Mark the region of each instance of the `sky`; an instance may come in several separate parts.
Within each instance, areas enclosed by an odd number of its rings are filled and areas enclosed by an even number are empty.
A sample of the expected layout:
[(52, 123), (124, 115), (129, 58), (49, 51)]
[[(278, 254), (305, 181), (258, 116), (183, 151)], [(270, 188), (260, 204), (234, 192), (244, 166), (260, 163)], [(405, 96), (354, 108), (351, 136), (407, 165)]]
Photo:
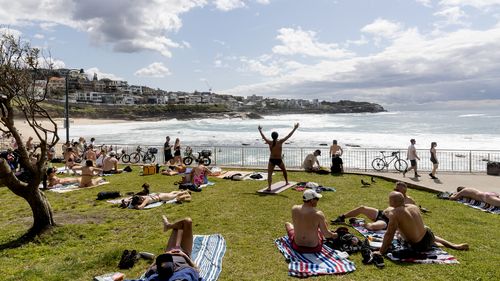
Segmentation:
[(411, 109), (500, 108), (500, 0), (211, 0), (81, 0), (0, 0), (0, 31), (15, 33), (50, 55), (56, 67), (83, 69), (89, 74), (97, 73), (99, 78), (126, 80), (132, 85), (143, 85), (170, 91), (211, 91), (216, 93), (246, 96), (255, 94), (267, 97), (317, 99), (330, 101), (347, 100), (376, 102), (390, 109)]

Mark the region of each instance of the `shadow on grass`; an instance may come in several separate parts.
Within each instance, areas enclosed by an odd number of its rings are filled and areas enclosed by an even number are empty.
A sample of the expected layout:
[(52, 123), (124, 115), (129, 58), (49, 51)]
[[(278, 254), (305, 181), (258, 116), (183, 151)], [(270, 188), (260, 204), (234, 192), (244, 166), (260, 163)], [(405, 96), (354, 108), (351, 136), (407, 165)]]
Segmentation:
[(0, 251), (10, 249), (15, 249), (20, 247), (28, 243), (35, 241), (36, 235), (35, 235), (30, 231), (27, 232), (20, 237), (15, 240), (7, 242), (3, 244), (0, 244)]

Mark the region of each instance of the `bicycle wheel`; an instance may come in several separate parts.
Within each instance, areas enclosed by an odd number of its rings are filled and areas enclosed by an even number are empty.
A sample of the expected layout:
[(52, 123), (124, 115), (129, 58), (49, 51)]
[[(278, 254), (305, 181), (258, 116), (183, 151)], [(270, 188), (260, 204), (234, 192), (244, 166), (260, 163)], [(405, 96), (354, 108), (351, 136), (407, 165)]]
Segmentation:
[(406, 170), (408, 166), (407, 162), (405, 160), (399, 159), (395, 161), (394, 166), (397, 171), (402, 172)]
[(141, 158), (141, 155), (136, 152), (134, 152), (130, 154), (130, 163), (135, 164), (139, 162)]
[(155, 156), (150, 154), (145, 154), (143, 158), (143, 162), (148, 164), (154, 162), (155, 160)]
[(372, 166), (374, 170), (380, 171), (384, 169), (386, 165), (384, 160), (381, 158), (375, 158), (372, 162)]
[(211, 163), (211, 159), (207, 157), (202, 159), (202, 164), (206, 166), (209, 166)]
[(192, 163), (193, 159), (190, 157), (187, 157), (183, 158), (183, 163), (186, 165), (190, 165)]
[(123, 154), (121, 158), (121, 161), (124, 163), (129, 163), (130, 161), (130, 155), (126, 154)]

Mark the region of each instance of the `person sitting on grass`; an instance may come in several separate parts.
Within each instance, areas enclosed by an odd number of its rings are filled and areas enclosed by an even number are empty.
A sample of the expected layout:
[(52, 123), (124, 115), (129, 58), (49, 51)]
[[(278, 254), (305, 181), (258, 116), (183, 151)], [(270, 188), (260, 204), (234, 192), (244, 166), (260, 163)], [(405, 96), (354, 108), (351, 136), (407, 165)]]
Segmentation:
[(306, 172), (317, 172), (320, 168), (320, 164), (317, 158), (317, 157), (321, 155), (321, 151), (319, 150), (315, 150), (314, 152), (307, 155), (303, 162), (303, 167)]
[[(166, 216), (162, 216), (163, 222), (163, 231), (173, 230), (168, 240), (165, 253), (158, 255), (154, 263), (149, 268), (145, 274), (145, 278), (129, 280), (127, 281), (165, 281), (172, 280), (195, 281), (200, 281), (199, 269), (192, 259), (191, 256), (194, 238), (193, 239), (192, 219), (188, 217), (177, 221), (175, 223), (171, 223)], [(115, 281), (122, 281), (123, 275), (119, 279), (115, 279)]]
[[(334, 220), (332, 220), (332, 224), (337, 224), (344, 223), (346, 218), (352, 218), (356, 217), (360, 215), (364, 215), (369, 218), (373, 222), (364, 224), (365, 228), (372, 231), (383, 230), (387, 228), (389, 220), (388, 214), (392, 209), (392, 207), (389, 207), (384, 210), (379, 210), (375, 208), (366, 206), (360, 206), (341, 215)], [(405, 183), (401, 182), (397, 182), (395, 186), (394, 191), (398, 192), (402, 194), (404, 198), (405, 204), (411, 204), (415, 205), (415, 201), (410, 197), (406, 196), (407, 187)]]
[(111, 151), (108, 155), (104, 157), (103, 162), (102, 169), (104, 174), (116, 174), (121, 173), (124, 171), (122, 169), (118, 169), (118, 159), (115, 157), (117, 152)]
[(309, 189), (303, 192), (303, 205), (296, 205), (292, 207), (292, 223), (286, 222), (285, 227), (293, 249), (298, 252), (303, 253), (315, 253), (320, 252), (323, 246), (323, 238), (337, 238), (337, 234), (327, 229), (327, 225), (325, 217), (322, 211), (316, 209), (318, 202), (322, 195), (311, 189)]
[(474, 200), (477, 201), (481, 201), (486, 203), (492, 206), (499, 207), (500, 207), (500, 194), (499, 194), (495, 192), (485, 192), (478, 190), (474, 188), (469, 188), (461, 186), (457, 188), (457, 193), (453, 194), (450, 196), (450, 200), (460, 200), (465, 197), (465, 198), (469, 198)]
[(425, 226), (419, 208), (412, 204), (405, 204), (405, 198), (400, 192), (392, 191), (389, 195), (389, 204), (393, 209), (388, 213), (389, 220), (388, 227), (383, 239), (382, 245), (379, 251), (374, 252), (374, 255), (387, 253), (392, 243), (396, 231), (398, 231), (400, 236), (408, 245), (413, 250), (417, 252), (422, 252), (430, 250), (434, 246), (440, 246), (442, 245), (457, 250), (468, 250), (469, 246), (465, 243), (461, 244), (455, 244), (434, 235), (430, 228)]
[(198, 162), (198, 166), (194, 167), (191, 171), (191, 183), (198, 187), (203, 184), (207, 182), (205, 182), (206, 176), (211, 175), (211, 171), (204, 165), (203, 164), (201, 160)]
[(192, 197), (190, 191), (174, 191), (167, 193), (151, 193), (147, 195), (135, 195), (130, 199), (123, 199), (120, 207), (125, 207), (129, 206), (130, 208), (139, 209), (143, 209), (149, 204), (150, 204), (162, 201), (164, 202), (176, 199), (176, 202), (191, 201)]
[(54, 187), (59, 184), (64, 185), (69, 184), (78, 183), (80, 182), (80, 178), (76, 177), (67, 177), (61, 178), (57, 177), (56, 172), (57, 169), (51, 167), (46, 170), (47, 178), (47, 188), (49, 189)]
[(85, 162), (85, 166), (77, 166), (73, 167), (73, 171), (80, 170), (82, 172), (80, 180), (80, 185), (79, 185), (81, 188), (95, 186), (97, 185), (104, 180), (102, 177), (93, 178), (101, 173), (102, 173), (102, 169), (94, 167), (93, 162), (92, 160), (86, 160)]

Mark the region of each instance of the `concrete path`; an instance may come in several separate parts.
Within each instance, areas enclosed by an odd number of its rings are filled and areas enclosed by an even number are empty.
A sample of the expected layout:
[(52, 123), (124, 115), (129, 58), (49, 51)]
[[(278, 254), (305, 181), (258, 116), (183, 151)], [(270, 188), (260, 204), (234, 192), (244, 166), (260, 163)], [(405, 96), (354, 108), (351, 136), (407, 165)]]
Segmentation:
[(364, 172), (350, 171), (347, 173), (371, 176), (375, 176), (389, 180), (406, 182), (409, 187), (418, 189), (427, 190), (432, 192), (455, 191), (458, 186), (472, 187), (482, 191), (493, 192), (500, 193), (500, 176), (491, 176), (484, 173), (438, 173), (436, 176), (440, 179), (436, 180), (430, 179), (428, 172), (422, 171), (418, 179), (414, 178), (412, 172), (408, 173), (404, 178), (402, 173), (392, 172), (382, 172), (370, 171)]

